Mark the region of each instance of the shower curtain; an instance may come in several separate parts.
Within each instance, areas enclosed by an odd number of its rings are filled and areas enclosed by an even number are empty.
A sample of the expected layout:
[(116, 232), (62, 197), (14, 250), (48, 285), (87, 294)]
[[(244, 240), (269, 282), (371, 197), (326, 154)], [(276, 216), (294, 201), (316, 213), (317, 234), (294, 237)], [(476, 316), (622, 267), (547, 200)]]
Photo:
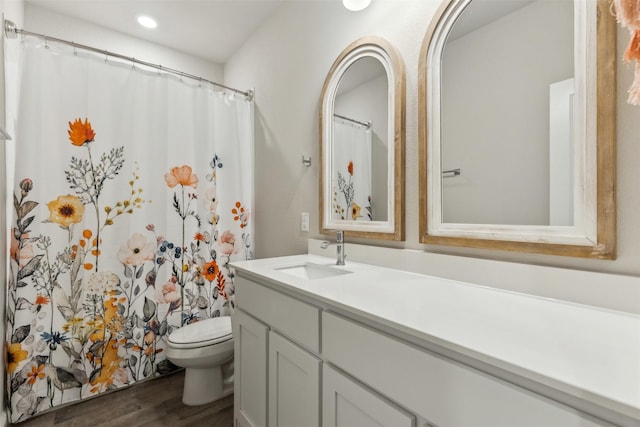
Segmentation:
[(333, 175), (333, 210), (334, 218), (340, 220), (371, 221), (373, 217), (373, 202), (371, 194), (372, 186), (372, 160), (371, 156), (372, 150), (372, 133), (369, 128), (334, 117), (333, 124), (333, 164), (335, 168)]
[(253, 105), (242, 96), (213, 91), (211, 86), (55, 44), (25, 38), (22, 50), (20, 102), (16, 124), (13, 205), (13, 216), (10, 220), (10, 269), (7, 290), (7, 377), (11, 422), (18, 422), (58, 405), (122, 387), (176, 369), (165, 357), (165, 343), (172, 330), (202, 319), (230, 314), (233, 308), (234, 276), (228, 262), (253, 257)]

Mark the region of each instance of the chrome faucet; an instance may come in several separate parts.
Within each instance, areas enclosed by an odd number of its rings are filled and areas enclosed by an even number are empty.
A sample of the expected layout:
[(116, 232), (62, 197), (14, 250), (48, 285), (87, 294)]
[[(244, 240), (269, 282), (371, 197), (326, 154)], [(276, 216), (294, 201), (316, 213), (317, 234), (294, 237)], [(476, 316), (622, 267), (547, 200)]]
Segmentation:
[[(344, 249), (344, 232), (341, 230), (337, 232), (336, 243), (335, 242), (336, 247), (337, 257), (336, 265), (345, 265), (345, 261), (346, 255)], [(325, 241), (321, 243), (321, 249), (326, 249), (331, 243)]]

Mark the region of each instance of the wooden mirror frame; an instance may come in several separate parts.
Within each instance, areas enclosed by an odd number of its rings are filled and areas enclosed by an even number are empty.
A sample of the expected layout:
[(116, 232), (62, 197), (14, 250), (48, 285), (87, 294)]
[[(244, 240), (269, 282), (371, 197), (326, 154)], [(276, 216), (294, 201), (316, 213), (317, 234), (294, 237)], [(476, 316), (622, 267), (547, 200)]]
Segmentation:
[[(421, 243), (567, 256), (602, 259), (615, 259), (616, 253), (616, 38), (616, 24), (607, 0), (598, 0), (591, 15), (585, 13), (589, 0), (580, 0), (581, 18), (586, 24), (595, 21), (595, 36), (590, 36), (595, 42), (589, 42), (589, 24), (583, 31), (587, 33), (585, 53), (589, 47), (595, 49), (595, 63), (591, 76), (597, 82), (587, 95), (586, 110), (591, 102), (593, 113), (585, 118), (593, 127), (592, 147), (586, 142), (585, 156), (592, 156), (597, 171), (586, 171), (593, 183), (591, 192), (585, 192), (584, 196), (593, 200), (591, 218), (595, 217), (593, 228), (594, 239), (590, 239), (587, 243), (569, 244), (555, 241), (544, 235), (535, 234), (532, 226), (497, 226), (493, 229), (478, 231), (473, 224), (461, 224), (467, 229), (460, 233), (432, 229), (430, 211), (430, 187), (430, 159), (431, 148), (429, 144), (432, 112), (428, 110), (430, 93), (434, 70), (429, 62), (429, 55), (435, 55), (432, 49), (436, 39), (443, 36), (436, 33), (443, 24), (451, 29), (452, 10), (462, 10), (471, 0), (445, 0), (431, 22), (422, 45), (419, 62), (419, 89), (418, 98), (419, 106), (419, 230)], [(561, 227), (548, 226), (549, 230)], [(511, 231), (510, 235), (502, 232)], [(577, 38), (573, 41), (576, 47)]]
[[(392, 45), (382, 38), (374, 36), (366, 36), (355, 41), (345, 48), (334, 62), (324, 82), (320, 102), (320, 190), (319, 194), (320, 232), (325, 235), (342, 229), (346, 236), (392, 240), (404, 240), (405, 229), (404, 224), (405, 153), (405, 71), (403, 61)], [(343, 76), (351, 64), (357, 60), (365, 57), (372, 57), (378, 59), (386, 71), (388, 83), (388, 157), (387, 196), (388, 212), (386, 221), (360, 221), (332, 220), (331, 214), (332, 204), (331, 166), (333, 129), (332, 118), (336, 91)]]

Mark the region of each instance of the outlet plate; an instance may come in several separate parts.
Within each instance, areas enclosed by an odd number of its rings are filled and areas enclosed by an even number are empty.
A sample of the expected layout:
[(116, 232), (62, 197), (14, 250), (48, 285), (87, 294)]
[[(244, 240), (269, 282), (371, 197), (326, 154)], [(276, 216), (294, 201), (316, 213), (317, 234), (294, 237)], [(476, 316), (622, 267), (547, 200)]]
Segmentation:
[(305, 232), (309, 232), (309, 213), (301, 213), (301, 222), (300, 227), (301, 225), (301, 231)]

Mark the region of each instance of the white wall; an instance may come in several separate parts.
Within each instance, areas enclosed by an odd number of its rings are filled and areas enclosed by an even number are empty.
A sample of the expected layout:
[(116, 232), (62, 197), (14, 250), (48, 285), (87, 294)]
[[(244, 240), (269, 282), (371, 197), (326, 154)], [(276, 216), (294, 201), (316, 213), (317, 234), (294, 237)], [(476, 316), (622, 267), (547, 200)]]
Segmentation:
[[(428, 25), (440, 3), (436, 0), (396, 1), (392, 0), (375, 0), (368, 9), (360, 13), (346, 12), (337, 1), (285, 2), (276, 12), (244, 45), (225, 66), (225, 83), (240, 87), (253, 86), (256, 90), (256, 253), (259, 258), (307, 252), (307, 237), (326, 238), (318, 233), (318, 171), (319, 133), (318, 126), (319, 100), (324, 79), (337, 55), (352, 41), (365, 35), (377, 35), (385, 38), (397, 48), (405, 62), (407, 72), (406, 133), (406, 242), (349, 239), (362, 244), (411, 249), (415, 251), (459, 255), (443, 275), (463, 270), (465, 257), (492, 259), (532, 265), (536, 264), (604, 272), (615, 272), (640, 277), (640, 193), (637, 189), (640, 179), (639, 108), (626, 105), (626, 91), (632, 80), (632, 67), (618, 63), (618, 182), (618, 259), (614, 261), (598, 260), (464, 248), (420, 245), (418, 235), (417, 76), (419, 51)], [(311, 212), (311, 233), (300, 233), (299, 212)], [(628, 308), (630, 301), (640, 303), (637, 294), (621, 293), (612, 297)], [(619, 57), (629, 39), (627, 31), (619, 29)], [(570, 299), (580, 293), (580, 284), (568, 288), (565, 298)], [(313, 166), (307, 169), (301, 163), (301, 154), (313, 156)], [(527, 292), (535, 293), (545, 285), (545, 278), (527, 288)], [(505, 273), (504, 282), (517, 281), (521, 278), (512, 271)], [(433, 258), (424, 254), (423, 263), (428, 264)], [(604, 280), (599, 286), (606, 291), (608, 285)]]

